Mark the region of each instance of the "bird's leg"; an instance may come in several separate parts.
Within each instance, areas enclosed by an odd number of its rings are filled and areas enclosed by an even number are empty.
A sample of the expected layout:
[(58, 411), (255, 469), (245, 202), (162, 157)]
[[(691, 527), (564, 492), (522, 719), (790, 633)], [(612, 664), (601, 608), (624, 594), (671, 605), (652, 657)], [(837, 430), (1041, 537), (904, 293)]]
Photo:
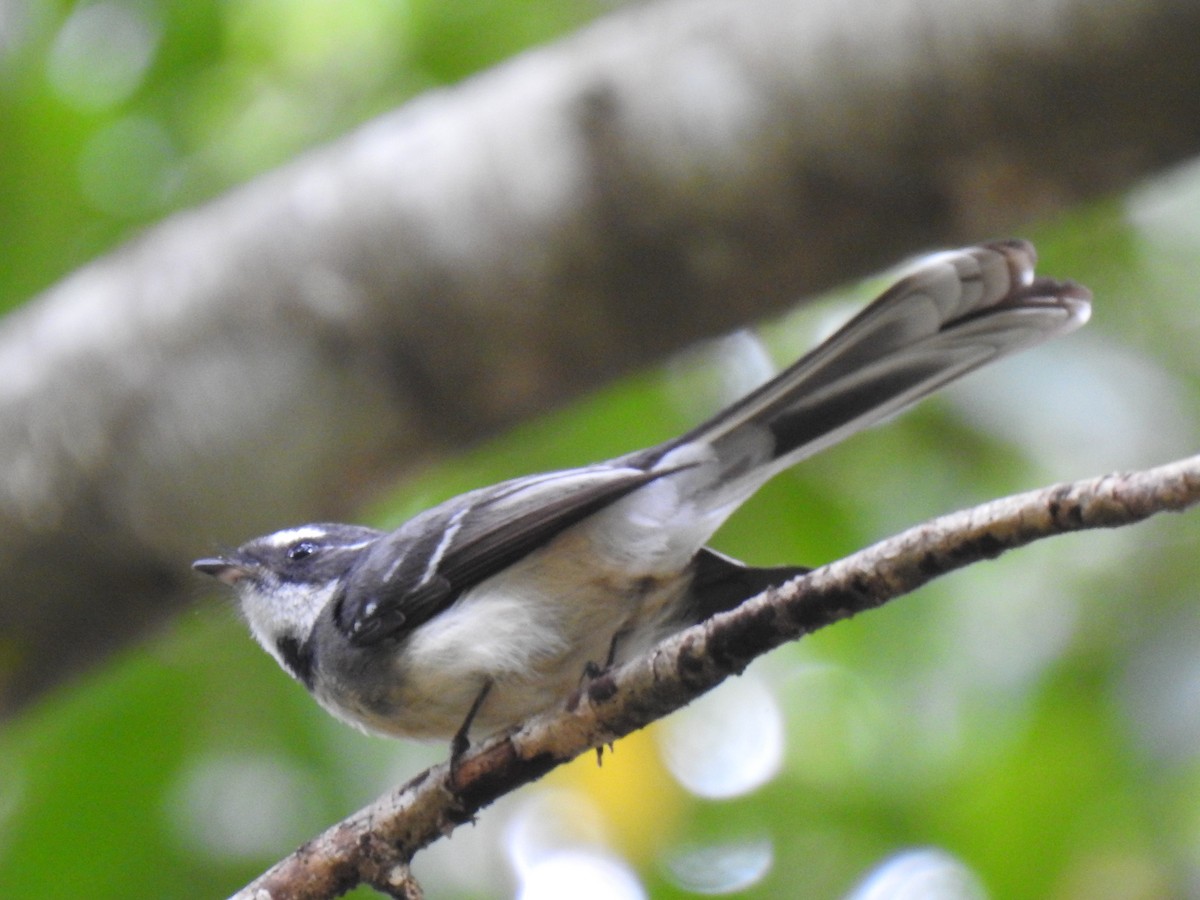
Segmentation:
[(625, 631), (618, 631), (613, 635), (603, 666), (592, 660), (588, 660), (584, 665), (580, 683), (581, 687), (585, 686), (588, 682), (593, 681), (611, 668), (614, 662), (619, 641), (624, 635)]
[(487, 698), (493, 686), (493, 681), (489, 678), (484, 683), (480, 691), (474, 700), (462, 724), (453, 737), (451, 744), (450, 766), (452, 775), (456, 774), (459, 760), (470, 747), (469, 734), (473, 721)]
[[(606, 672), (610, 670), (615, 660), (618, 644), (625, 633), (623, 630), (615, 632), (611, 640), (605, 662), (602, 667), (593, 661), (589, 661), (585, 664), (581, 682), (581, 688), (596, 680)], [(604, 746), (600, 745), (596, 750), (598, 766), (602, 765), (603, 759)], [(610, 743), (608, 746), (611, 753), (614, 746)]]

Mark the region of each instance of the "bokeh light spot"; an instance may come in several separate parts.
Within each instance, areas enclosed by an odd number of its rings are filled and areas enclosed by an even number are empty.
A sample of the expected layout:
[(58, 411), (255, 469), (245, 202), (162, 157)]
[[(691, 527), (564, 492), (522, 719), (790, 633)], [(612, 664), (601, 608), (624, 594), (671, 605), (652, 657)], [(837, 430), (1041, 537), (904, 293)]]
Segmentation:
[(768, 838), (763, 838), (683, 848), (668, 856), (666, 865), (672, 879), (681, 887), (690, 892), (709, 895), (729, 893), (745, 890), (762, 880), (771, 869), (774, 859), (773, 845)]
[(49, 55), (47, 73), (52, 87), (64, 101), (80, 109), (98, 111), (116, 106), (134, 93), (140, 85), (154, 57), (160, 38), (160, 26), (148, 18), (144, 8), (134, 8), (114, 1), (79, 5), (59, 30)]
[(948, 852), (935, 848), (922, 848), (901, 852), (884, 861), (847, 895), (846, 900), (986, 900), (987, 894), (976, 875), (963, 863)]
[(676, 779), (689, 791), (706, 798), (728, 798), (743, 795), (768, 782), (781, 768), (784, 751), (784, 728), (781, 711), (772, 693), (758, 677), (749, 674), (730, 681), (665, 721), (658, 735), (664, 762)]
[(523, 878), (545, 861), (564, 852), (587, 848), (603, 847), (605, 839), (605, 826), (601, 815), (593, 803), (582, 792), (565, 789), (546, 789), (532, 793), (510, 817), (505, 834), (505, 843), (512, 867), (519, 877)]
[(181, 843), (199, 853), (220, 859), (255, 859), (277, 855), (280, 848), (307, 838), (320, 819), (312, 801), (321, 794), (310, 774), (279, 757), (226, 755), (201, 758), (186, 772), (173, 793), (167, 812)]
[(518, 896), (519, 900), (559, 900), (568, 896), (574, 900), (641, 900), (646, 897), (646, 892), (632, 871), (626, 866), (609, 856), (593, 851), (577, 850), (554, 854), (526, 872)]

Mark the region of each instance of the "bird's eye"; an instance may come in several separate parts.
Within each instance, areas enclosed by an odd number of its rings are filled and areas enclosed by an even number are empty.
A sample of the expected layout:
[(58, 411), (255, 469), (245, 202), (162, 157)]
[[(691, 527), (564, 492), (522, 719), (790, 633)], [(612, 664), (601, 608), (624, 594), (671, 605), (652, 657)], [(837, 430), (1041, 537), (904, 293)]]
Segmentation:
[(317, 551), (317, 545), (310, 541), (301, 541), (292, 546), (287, 553), (288, 560), (295, 561), (303, 560)]

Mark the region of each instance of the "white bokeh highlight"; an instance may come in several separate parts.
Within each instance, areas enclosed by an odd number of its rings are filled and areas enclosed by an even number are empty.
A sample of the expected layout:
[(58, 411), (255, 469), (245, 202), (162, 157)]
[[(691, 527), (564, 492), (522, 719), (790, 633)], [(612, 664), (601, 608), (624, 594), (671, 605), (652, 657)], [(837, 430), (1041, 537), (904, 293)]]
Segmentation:
[(278, 855), (280, 847), (306, 839), (322, 819), (315, 800), (322, 794), (313, 774), (281, 757), (265, 755), (212, 755), (198, 758), (185, 772), (169, 796), (167, 814), (180, 843), (193, 852), (220, 860), (239, 859), (257, 859)]
[(948, 852), (935, 848), (921, 848), (901, 852), (887, 859), (876, 868), (847, 895), (845, 900), (986, 900), (987, 894), (978, 878), (970, 868)]
[(602, 849), (606, 846), (607, 830), (603, 815), (586, 794), (575, 790), (549, 788), (531, 792), (510, 815), (505, 830), (504, 843), (510, 864), (518, 878), (522, 878), (546, 861), (567, 852), (583, 849)]
[(692, 893), (704, 895), (719, 895), (747, 890), (762, 880), (771, 870), (774, 863), (774, 846), (769, 838), (764, 837), (680, 848), (668, 856), (665, 863), (669, 875), (678, 886)]
[(710, 799), (725, 799), (744, 795), (766, 784), (780, 771), (784, 759), (785, 731), (782, 713), (773, 693), (758, 676), (748, 673), (739, 678), (732, 679), (664, 721), (656, 733), (664, 764), (680, 784), (695, 795)]
[(100, 111), (114, 107), (128, 99), (140, 86), (155, 56), (161, 37), (161, 27), (147, 15), (154, 9), (142, 3), (136, 6), (115, 2), (99, 2), (78, 5), (64, 23), (55, 38), (48, 57), (47, 77), (55, 91), (63, 101), (81, 110)]
[(580, 849), (553, 854), (524, 872), (517, 895), (518, 900), (561, 900), (568, 897), (574, 900), (645, 900), (647, 894), (634, 873), (627, 865), (615, 857), (601, 851)]

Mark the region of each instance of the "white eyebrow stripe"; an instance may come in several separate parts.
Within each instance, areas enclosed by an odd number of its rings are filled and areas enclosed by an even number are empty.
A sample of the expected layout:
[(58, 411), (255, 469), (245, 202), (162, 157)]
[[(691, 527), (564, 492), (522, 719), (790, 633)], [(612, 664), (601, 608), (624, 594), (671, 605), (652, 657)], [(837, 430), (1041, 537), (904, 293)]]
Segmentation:
[(326, 529), (313, 525), (305, 525), (283, 530), (270, 535), (266, 540), (272, 547), (283, 548), (297, 541), (307, 539), (318, 539), (327, 536)]
[[(284, 549), (299, 541), (306, 540), (322, 541), (329, 537), (329, 532), (320, 526), (312, 525), (305, 525), (277, 532), (265, 538), (265, 542), (277, 549)], [(339, 544), (328, 549), (339, 551), (350, 551), (362, 549), (371, 545), (378, 539), (374, 535), (361, 541), (351, 544)]]

